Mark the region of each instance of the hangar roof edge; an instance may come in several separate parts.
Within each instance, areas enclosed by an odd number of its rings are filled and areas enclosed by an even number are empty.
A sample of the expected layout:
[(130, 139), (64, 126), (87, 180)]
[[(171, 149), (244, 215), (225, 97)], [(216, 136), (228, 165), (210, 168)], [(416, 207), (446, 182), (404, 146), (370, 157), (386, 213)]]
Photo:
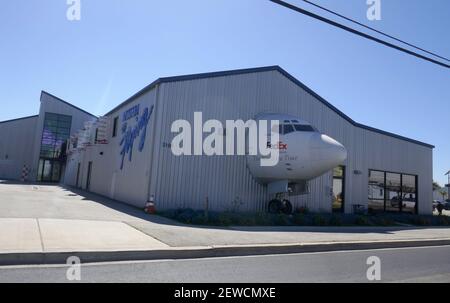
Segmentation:
[(33, 118), (37, 118), (39, 116), (37, 115), (31, 115), (33, 116), (28, 116), (17, 118), (1, 121), (0, 120), (0, 124), (5, 123), (17, 121), (27, 119)]
[(93, 117), (98, 118), (98, 117), (76, 106), (54, 95), (43, 90), (41, 92), (41, 97), (43, 93), (67, 105), (84, 113)]
[(201, 73), (167, 77), (163, 77), (159, 78), (142, 89), (115, 107), (107, 113), (105, 115), (111, 114), (119, 108), (131, 102), (141, 95), (154, 88), (159, 84), (164, 83), (209, 78), (244, 74), (271, 71), (277, 71), (309, 93), (319, 100), (321, 102), (340, 116), (354, 126), (367, 130), (392, 137), (430, 148), (435, 148), (435, 146), (430, 144), (385, 131), (356, 122), (318, 94), (301, 82), (278, 65), (269, 66), (223, 71)]

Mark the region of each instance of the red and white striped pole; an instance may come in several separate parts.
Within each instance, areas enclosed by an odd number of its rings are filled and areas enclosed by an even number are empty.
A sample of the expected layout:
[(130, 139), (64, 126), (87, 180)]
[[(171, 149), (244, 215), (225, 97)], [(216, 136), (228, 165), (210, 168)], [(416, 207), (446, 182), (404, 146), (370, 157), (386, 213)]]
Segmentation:
[(21, 179), (23, 183), (24, 182), (28, 179), (28, 169), (26, 165), (24, 165), (22, 171), (22, 175)]

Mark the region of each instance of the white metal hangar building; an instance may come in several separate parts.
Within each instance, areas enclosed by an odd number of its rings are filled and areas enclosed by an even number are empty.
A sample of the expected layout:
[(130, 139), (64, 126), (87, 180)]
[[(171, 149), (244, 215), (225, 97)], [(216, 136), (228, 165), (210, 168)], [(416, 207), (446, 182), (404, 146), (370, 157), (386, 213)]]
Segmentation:
[[(289, 194), (289, 199), (294, 208), (306, 207), (311, 211), (352, 213), (357, 205), (372, 211), (430, 214), (432, 210), (432, 168), (433, 146), (357, 123), (278, 66), (161, 78), (155, 81), (95, 121), (88, 115), (83, 116), (78, 112), (71, 117), (82, 117), (87, 122), (82, 125), (72, 123), (67, 154), (62, 175), (61, 182), (143, 208), (147, 201), (154, 201), (157, 210), (182, 208), (205, 209), (206, 201), (210, 210), (267, 211), (269, 201), (273, 198), (268, 186), (259, 182), (249, 170), (247, 156), (175, 156), (170, 146), (176, 133), (171, 132), (172, 123), (176, 120), (183, 119), (194, 125), (194, 112), (202, 112), (203, 120), (216, 119), (225, 124), (225, 120), (249, 120), (266, 113), (298, 117), (287, 121), (292, 130), (301, 132), (309, 131), (327, 135), (342, 144), (347, 152), (345, 160), (320, 175), (307, 181), (302, 189)], [(44, 122), (40, 122), (33, 134), (23, 134), (34, 138), (35, 150), (40, 150)], [(44, 121), (47, 114), (61, 114), (57, 108), (42, 108), (38, 119)], [(34, 175), (38, 176), (40, 156), (36, 153), (31, 160), (36, 161)], [(0, 166), (4, 161), (4, 141), (0, 142)], [(12, 122), (0, 124), (0, 132), (3, 136), (5, 126)], [(224, 128), (223, 136), (228, 136), (228, 130)], [(308, 125), (296, 125), (305, 120)], [(13, 150), (8, 150), (8, 156), (14, 154)], [(309, 151), (308, 156), (314, 157), (314, 153)], [(21, 168), (20, 162), (16, 167)]]

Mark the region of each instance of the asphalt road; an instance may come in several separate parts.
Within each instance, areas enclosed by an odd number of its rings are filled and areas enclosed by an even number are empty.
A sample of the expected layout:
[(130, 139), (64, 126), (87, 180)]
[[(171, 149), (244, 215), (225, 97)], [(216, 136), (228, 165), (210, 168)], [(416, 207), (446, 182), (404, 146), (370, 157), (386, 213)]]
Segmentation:
[[(347, 251), (296, 254), (198, 259), (146, 261), (87, 264), (81, 266), (81, 282), (214, 282), (218, 283), (231, 282), (369, 282), (366, 273), (369, 267), (366, 263), (369, 256), (377, 256), (381, 262), (381, 282), (450, 282), (450, 246), (433, 247)], [(73, 282), (66, 279), (68, 266), (32, 266), (0, 267), (0, 282)]]

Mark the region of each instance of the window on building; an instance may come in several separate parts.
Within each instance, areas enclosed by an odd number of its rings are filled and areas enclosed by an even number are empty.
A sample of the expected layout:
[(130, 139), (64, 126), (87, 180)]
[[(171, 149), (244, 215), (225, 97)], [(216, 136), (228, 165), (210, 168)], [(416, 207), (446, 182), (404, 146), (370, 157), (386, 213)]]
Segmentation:
[(388, 172), (373, 170), (369, 170), (369, 197), (368, 206), (370, 213), (383, 211), (392, 212), (400, 212), (417, 213), (417, 176), (408, 174)]
[(402, 211), (405, 212), (412, 213), (416, 213), (417, 203), (417, 176), (413, 175), (408, 175), (404, 174), (406, 175), (402, 175), (402, 193), (403, 197), (402, 204)]
[(385, 192), (386, 194), (386, 198), (385, 211), (395, 212), (399, 212), (401, 207), (402, 196), (401, 181), (401, 174), (395, 173), (386, 173), (386, 179), (385, 184), (386, 188)]
[(369, 173), (369, 201), (368, 206), (369, 210), (375, 212), (380, 211), (384, 211), (384, 207), (385, 185), (385, 172), (372, 170)]
[(115, 117), (113, 121), (113, 128), (112, 137), (116, 137), (117, 135), (118, 119), (120, 117)]
[(70, 116), (46, 112), (44, 118), (44, 123), (42, 133), (40, 152), (40, 158), (38, 168), (37, 180), (47, 182), (58, 182), (60, 178), (62, 167), (65, 162), (65, 153), (67, 146), (67, 141), (70, 136), (72, 117)]
[(95, 134), (95, 140), (94, 138), (95, 145), (97, 143), (98, 139), (98, 133), (99, 129), (97, 128), (96, 127)]
[(63, 146), (70, 137), (71, 121), (71, 116), (69, 116), (51, 113), (45, 113), (44, 124), (42, 136), (40, 153), (41, 157), (53, 159), (57, 159), (62, 156)]

